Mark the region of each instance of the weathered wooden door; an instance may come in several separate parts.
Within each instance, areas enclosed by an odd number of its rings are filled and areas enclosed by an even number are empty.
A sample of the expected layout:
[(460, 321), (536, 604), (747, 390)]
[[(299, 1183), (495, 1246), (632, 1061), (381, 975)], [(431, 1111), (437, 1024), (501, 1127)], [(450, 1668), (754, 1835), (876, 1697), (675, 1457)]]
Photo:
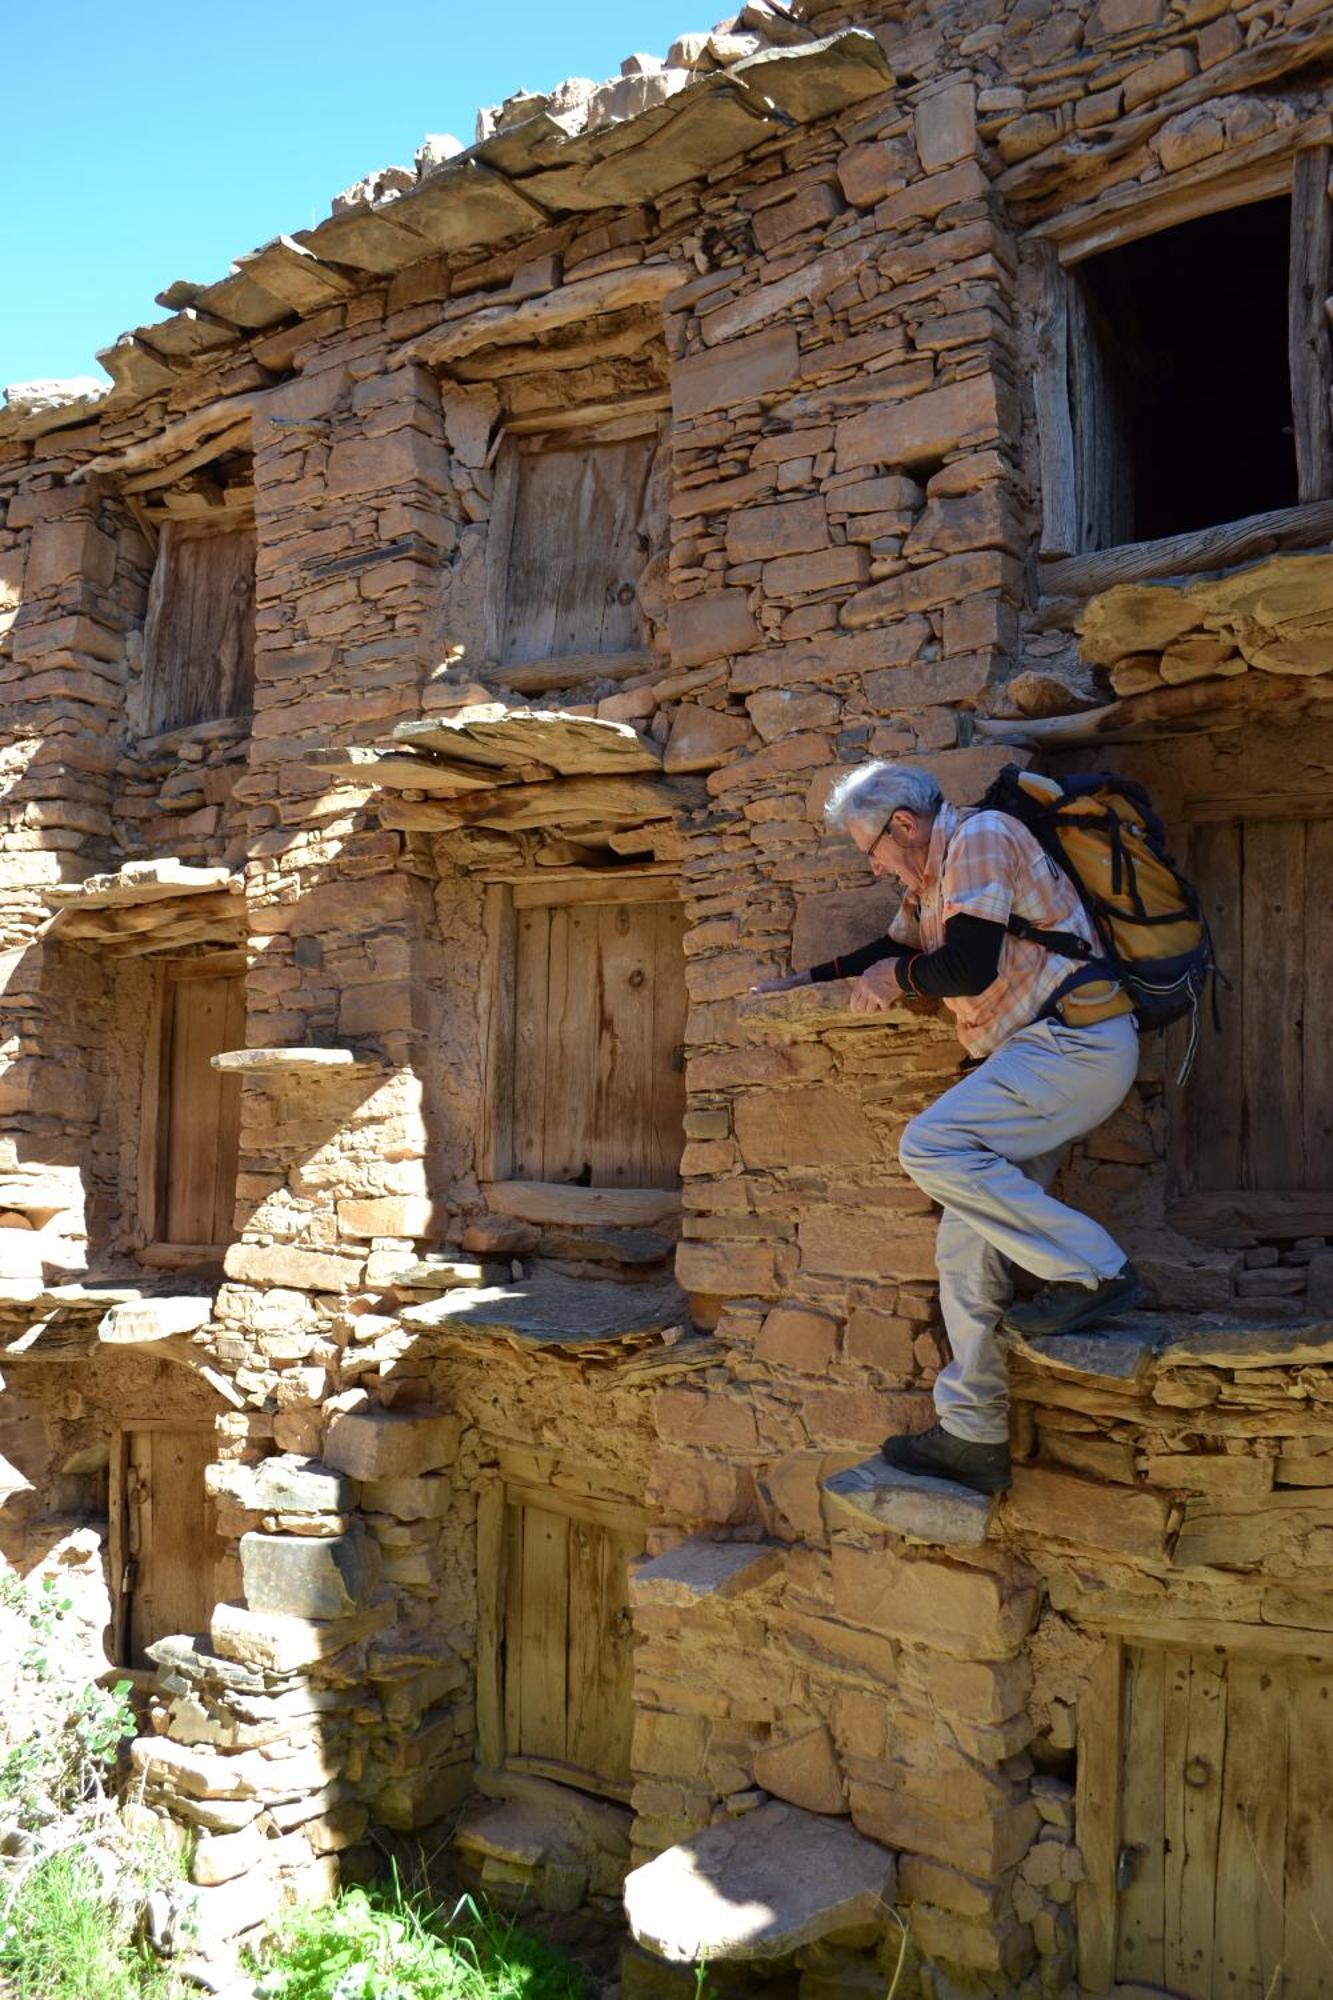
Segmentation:
[(256, 541), (253, 529), (205, 533), (168, 523), (164, 526), (151, 586), (144, 638), (144, 725), (149, 734), (223, 718), (249, 716), (254, 704), (254, 616)]
[(1203, 1034), (1195, 1073), (1184, 1097), (1186, 1116), (1182, 1185), (1188, 1193), (1260, 1191), (1280, 1222), (1280, 1197), (1288, 1197), (1294, 1219), (1290, 1234), (1302, 1234), (1301, 1218), (1313, 1206), (1295, 1197), (1333, 1191), (1333, 927), (1328, 920), (1333, 863), (1333, 820), (1238, 816), (1195, 825), (1191, 855), (1218, 955), (1231, 987), (1221, 997), (1218, 1031)]
[(643, 1549), (643, 1533), (553, 1494), (549, 1505), (510, 1493), (506, 1496), (502, 1651), (505, 1761), (511, 1768), (530, 1771), (616, 1798), (628, 1797), (633, 1716), (628, 1565)]
[(1124, 1652), (1123, 1741), (1116, 1875), (1115, 1977), (1193, 2000), (1318, 2000), (1333, 1993), (1333, 1673), (1330, 1663), (1132, 1646)]
[(217, 1600), (216, 1570), (225, 1548), (216, 1530), (214, 1504), (204, 1487), (204, 1471), (217, 1455), (212, 1426), (151, 1424), (124, 1432), (119, 1515), (120, 1592), (118, 1617), (124, 1665), (149, 1667), (146, 1646), (167, 1635), (206, 1632)]
[(206, 958), (168, 968), (163, 997), (161, 1077), (157, 1127), (157, 1238), (171, 1245), (222, 1246), (231, 1242), (239, 1141), (240, 1081), (212, 1068), (212, 1056), (245, 1045), (244, 976), (210, 972)]
[(558, 885), (552, 885), (551, 902), (517, 910), (513, 1103), (513, 1172), (520, 1179), (611, 1187), (671, 1187), (678, 1184), (684, 1113), (683, 1048), (686, 1006), (682, 906), (675, 901), (558, 902)]
[(510, 663), (634, 651), (644, 643), (636, 586), (655, 532), (649, 521), (651, 475), (656, 435), (612, 442), (540, 449), (531, 440), (509, 437), (500, 451), (490, 529), (490, 646), (496, 659)]

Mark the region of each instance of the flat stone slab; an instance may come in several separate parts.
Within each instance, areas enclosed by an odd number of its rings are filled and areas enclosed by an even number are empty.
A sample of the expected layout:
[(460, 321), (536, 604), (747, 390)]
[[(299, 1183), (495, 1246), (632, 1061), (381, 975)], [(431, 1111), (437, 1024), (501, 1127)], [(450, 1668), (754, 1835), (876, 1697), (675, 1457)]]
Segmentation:
[(1167, 1326), (1146, 1315), (1127, 1314), (1107, 1321), (1101, 1331), (1027, 1338), (1003, 1330), (999, 1336), (1001, 1347), (1041, 1367), (1064, 1375), (1131, 1385), (1147, 1379), (1154, 1357), (1167, 1335)]
[(115, 873), (88, 876), (81, 884), (51, 884), (44, 891), (45, 901), (54, 906), (66, 908), (111, 908), (176, 898), (184, 895), (223, 892), (240, 895), (244, 887), (243, 877), (223, 867), (193, 867), (170, 858), (157, 861), (131, 862)]
[(845, 1819), (815, 1814), (775, 1801), (725, 1824), (711, 1827), (664, 1852), (626, 1877), (624, 1901), (630, 1928), (637, 1942), (669, 1961), (774, 1960), (843, 1928), (884, 1919), (895, 1895), (896, 1867), (894, 1854), (854, 1830)]
[(762, 1584), (782, 1567), (786, 1551), (777, 1544), (715, 1541), (697, 1534), (663, 1555), (640, 1562), (631, 1572), (630, 1595), (634, 1603), (684, 1607), (712, 1599), (731, 1599)]
[(683, 1333), (688, 1324), (687, 1301), (674, 1284), (654, 1286), (583, 1280), (540, 1273), (509, 1285), (452, 1291), (435, 1300), (403, 1309), (399, 1318), (413, 1329), (443, 1331), (483, 1340), (501, 1339), (521, 1348), (575, 1349), (661, 1338), (674, 1329)]
[(1160, 1368), (1194, 1365), (1232, 1368), (1319, 1365), (1333, 1361), (1333, 1323), (1325, 1318), (1252, 1322), (1217, 1317), (1198, 1321), (1192, 1329), (1176, 1331), (1162, 1345), (1156, 1357)]
[(394, 739), (414, 750), (426, 750), (455, 763), (488, 769), (499, 775), (540, 763), (559, 776), (660, 770), (663, 753), (656, 744), (639, 737), (628, 724), (598, 718), (573, 716), (562, 712), (515, 708), (501, 715), (474, 719), (441, 716), (401, 723), (393, 731)]
[(946, 1479), (908, 1475), (877, 1456), (833, 1474), (820, 1482), (832, 1515), (860, 1528), (870, 1524), (920, 1542), (958, 1546), (978, 1546), (986, 1540), (995, 1499)]
[(212, 1316), (213, 1300), (211, 1294), (151, 1297), (113, 1304), (98, 1324), (98, 1338), (101, 1343), (112, 1345), (132, 1345), (155, 1342), (193, 1334), (207, 1326)]

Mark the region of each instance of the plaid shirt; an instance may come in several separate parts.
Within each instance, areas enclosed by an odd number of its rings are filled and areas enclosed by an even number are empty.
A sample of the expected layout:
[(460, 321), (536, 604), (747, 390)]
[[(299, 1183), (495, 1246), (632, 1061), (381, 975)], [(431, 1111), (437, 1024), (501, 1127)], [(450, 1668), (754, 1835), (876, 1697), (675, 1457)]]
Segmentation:
[[(1042, 928), (1069, 930), (1095, 944), (1095, 935), (1072, 884), (1021, 823), (1005, 813), (944, 805), (938, 811), (927, 856), (925, 884), (919, 892), (908, 892), (890, 926), (890, 937), (912, 949), (932, 951), (943, 946), (946, 921), (956, 913), (1004, 924), (1013, 912)], [(956, 1017), (959, 1038), (970, 1055), (984, 1058), (1032, 1020), (1077, 964), (1032, 942), (1007, 935), (1002, 946), (997, 978), (980, 995), (946, 998), (944, 1004)]]

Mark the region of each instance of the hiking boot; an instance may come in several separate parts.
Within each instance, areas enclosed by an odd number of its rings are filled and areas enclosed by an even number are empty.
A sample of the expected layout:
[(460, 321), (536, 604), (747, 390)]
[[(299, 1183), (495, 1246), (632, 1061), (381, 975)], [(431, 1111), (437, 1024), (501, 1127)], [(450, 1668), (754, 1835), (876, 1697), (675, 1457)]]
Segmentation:
[(1030, 1300), (1010, 1306), (1001, 1323), (1005, 1331), (1023, 1338), (1066, 1335), (1092, 1327), (1102, 1320), (1137, 1306), (1144, 1296), (1144, 1286), (1133, 1266), (1127, 1262), (1118, 1273), (1090, 1287), (1070, 1282), (1053, 1282), (1041, 1288)]
[(942, 1478), (984, 1494), (1004, 1492), (1012, 1481), (1009, 1443), (975, 1443), (948, 1433), (939, 1423), (923, 1433), (889, 1437), (882, 1445), (882, 1456), (894, 1468), (914, 1475)]

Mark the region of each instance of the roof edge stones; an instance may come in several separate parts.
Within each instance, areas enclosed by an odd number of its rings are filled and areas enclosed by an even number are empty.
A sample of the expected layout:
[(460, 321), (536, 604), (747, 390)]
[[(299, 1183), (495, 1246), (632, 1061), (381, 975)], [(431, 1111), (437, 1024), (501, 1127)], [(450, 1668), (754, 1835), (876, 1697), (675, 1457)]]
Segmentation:
[(771, 136), (830, 115), (892, 87), (895, 78), (876, 39), (866, 31), (847, 27), (821, 39), (745, 50), (757, 37), (713, 33), (694, 57), (697, 68), (626, 74), (625, 113), (571, 131), (575, 118), (544, 107), (512, 123), (501, 122), (474, 146), (443, 160), (423, 147), (421, 178), (405, 189), (399, 175), (375, 175), (337, 200), (334, 213), (313, 228), (280, 236), (235, 260), (225, 278), (202, 287), (179, 280), (158, 296), (175, 309), (168, 318), (122, 335), (98, 354), (111, 383), (83, 377), (6, 388), (0, 415), (0, 440), (24, 440), (85, 422), (105, 408), (121, 409), (178, 385), (194, 368), (252, 335), (304, 316), (436, 254), (488, 249), (571, 215), (648, 200), (736, 158)]

